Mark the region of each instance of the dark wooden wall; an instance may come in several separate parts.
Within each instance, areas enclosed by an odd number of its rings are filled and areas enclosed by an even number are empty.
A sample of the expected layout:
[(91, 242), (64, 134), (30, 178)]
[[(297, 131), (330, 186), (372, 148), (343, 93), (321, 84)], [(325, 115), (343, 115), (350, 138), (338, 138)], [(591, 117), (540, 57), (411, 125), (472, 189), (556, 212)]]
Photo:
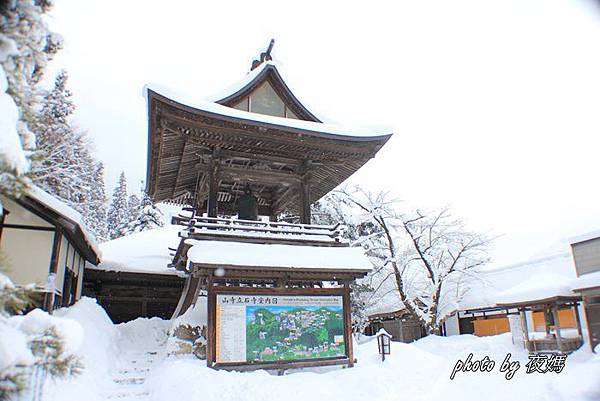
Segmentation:
[(147, 274), (141, 273), (109, 272), (86, 268), (84, 278), (83, 295), (97, 299), (99, 303), (106, 311), (113, 322), (118, 323), (129, 321), (141, 317), (159, 317), (165, 319), (170, 319), (178, 303), (183, 287), (184, 279), (174, 275)]

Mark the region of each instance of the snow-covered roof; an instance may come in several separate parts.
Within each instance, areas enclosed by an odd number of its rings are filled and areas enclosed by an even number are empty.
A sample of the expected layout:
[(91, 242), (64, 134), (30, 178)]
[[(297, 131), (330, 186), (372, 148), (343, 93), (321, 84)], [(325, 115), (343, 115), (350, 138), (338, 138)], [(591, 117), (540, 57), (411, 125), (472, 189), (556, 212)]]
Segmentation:
[(334, 123), (329, 119), (324, 117), (321, 113), (315, 114), (312, 107), (306, 108), (307, 103), (298, 99), (296, 90), (292, 90), (288, 79), (284, 69), (281, 64), (273, 60), (268, 60), (263, 62), (257, 67), (249, 72), (245, 77), (221, 91), (206, 98), (206, 100), (221, 104), (227, 104), (231, 99), (238, 98), (240, 95), (249, 93), (256, 84), (266, 79), (266, 76), (270, 73), (280, 80), (292, 101), (307, 112), (309, 116), (321, 122), (325, 122)]
[(372, 268), (372, 264), (365, 255), (362, 247), (325, 247), (294, 245), (245, 243), (229, 241), (191, 240), (185, 242), (192, 246), (188, 251), (187, 257), (191, 262), (204, 265), (239, 267), (255, 267), (297, 269), (339, 270), (369, 272)]
[(563, 251), (523, 262), (491, 269), (481, 270), (477, 281), (471, 283), (470, 288), (459, 304), (460, 310), (467, 310), (492, 308), (501, 303), (504, 304), (526, 302), (532, 302), (557, 296), (577, 296), (571, 290), (571, 282), (575, 277), (575, 272), (570, 251)]
[(600, 271), (584, 274), (571, 281), (571, 288), (575, 291), (596, 288), (600, 288)]
[(569, 243), (572, 245), (578, 243), (590, 240), (597, 238), (600, 238), (600, 230), (595, 230), (590, 232), (589, 232), (573, 237), (569, 239)]
[(172, 261), (171, 252), (168, 248), (177, 248), (180, 240), (177, 234), (181, 231), (181, 226), (169, 225), (166, 226), (133, 234), (103, 243), (100, 246), (103, 256), (102, 261), (97, 267), (91, 267), (95, 269), (109, 271), (163, 274), (176, 274), (175, 270), (166, 266)]
[(144, 86), (144, 95), (148, 104), (150, 91), (167, 98), (172, 101), (191, 108), (225, 117), (230, 117), (245, 120), (249, 122), (253, 122), (264, 123), (283, 128), (288, 127), (297, 129), (322, 136), (326, 135), (332, 138), (360, 140), (361, 138), (370, 139), (389, 136), (393, 133), (390, 127), (375, 126), (365, 127), (352, 127), (322, 123), (272, 116), (244, 111), (188, 96), (156, 84), (148, 84)]
[(93, 235), (88, 231), (83, 223), (83, 219), (80, 213), (55, 197), (34, 185), (30, 185), (27, 189), (25, 195), (27, 197), (55, 212), (59, 215), (68, 220), (73, 224), (78, 227), (82, 234), (85, 242), (96, 255), (98, 259), (102, 259), (102, 253)]

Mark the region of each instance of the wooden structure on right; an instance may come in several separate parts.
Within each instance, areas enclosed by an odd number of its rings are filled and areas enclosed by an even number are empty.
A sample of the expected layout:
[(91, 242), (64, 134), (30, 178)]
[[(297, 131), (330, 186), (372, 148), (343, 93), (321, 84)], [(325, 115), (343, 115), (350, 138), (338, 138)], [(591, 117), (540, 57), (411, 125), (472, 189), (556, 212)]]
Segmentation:
[(572, 286), (574, 291), (582, 296), (587, 321), (590, 347), (595, 352), (599, 352), (600, 338), (600, 231), (596, 231), (571, 239), (571, 246), (577, 277), (574, 281)]
[[(311, 205), (339, 185), (375, 155), (391, 136), (388, 130), (358, 129), (326, 124), (303, 105), (289, 88), (270, 56), (274, 42), (253, 64), (248, 76), (228, 92), (207, 102), (178, 96), (158, 87), (146, 87), (149, 124), (147, 191), (155, 201), (165, 201), (186, 206), (181, 215), (173, 217), (173, 223), (181, 225), (180, 241), (170, 266), (186, 279), (174, 317), (183, 314), (203, 295), (208, 295), (208, 367), (238, 370), (264, 368), (281, 369), (338, 364), (353, 365), (350, 308), (350, 284), (370, 271), (371, 265), (360, 247), (351, 247), (342, 238), (343, 227), (311, 225)], [(277, 221), (282, 214), (291, 217), (292, 222)]]

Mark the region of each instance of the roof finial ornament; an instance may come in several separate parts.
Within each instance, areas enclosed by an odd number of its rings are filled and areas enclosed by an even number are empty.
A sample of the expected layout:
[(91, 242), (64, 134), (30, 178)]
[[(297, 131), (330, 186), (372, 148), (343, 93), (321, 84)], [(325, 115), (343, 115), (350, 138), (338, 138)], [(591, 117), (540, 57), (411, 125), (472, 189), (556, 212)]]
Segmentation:
[(260, 55), (260, 59), (256, 59), (252, 61), (251, 71), (253, 70), (265, 61), (269, 61), (272, 60), (271, 53), (272, 49), (276, 40), (272, 39), (271, 40), (268, 47), (266, 51), (262, 52)]

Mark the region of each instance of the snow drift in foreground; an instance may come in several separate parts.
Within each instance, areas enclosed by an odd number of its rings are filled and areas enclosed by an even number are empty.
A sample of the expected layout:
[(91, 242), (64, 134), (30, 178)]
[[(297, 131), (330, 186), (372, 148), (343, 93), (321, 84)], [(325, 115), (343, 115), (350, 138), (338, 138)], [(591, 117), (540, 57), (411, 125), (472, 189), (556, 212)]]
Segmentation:
[[(526, 352), (512, 345), (510, 333), (497, 336), (481, 338), (469, 335), (446, 337), (431, 336), (411, 344), (393, 343), (391, 353), (382, 364), (375, 340), (356, 346), (358, 363), (353, 369), (326, 369), (298, 372), (279, 377), (260, 371), (249, 373), (214, 371), (193, 359), (166, 360), (152, 373), (147, 383), (153, 401), (172, 399), (207, 400), (290, 401), (311, 400), (462, 400), (531, 400), (600, 400), (600, 357), (592, 355), (588, 350), (581, 350), (569, 356), (563, 373), (525, 374)], [(470, 351), (474, 354), (474, 360), (487, 356), (497, 362), (494, 371), (487, 373), (458, 373), (453, 381), (449, 377), (457, 359), (465, 359)], [(506, 380), (503, 373), (497, 371), (507, 353), (511, 353), (514, 360), (520, 360), (521, 368), (510, 381)]]
[[(526, 374), (527, 352), (512, 344), (510, 334), (488, 337), (477, 337), (469, 335), (442, 337), (431, 336), (410, 344), (393, 343), (391, 353), (382, 364), (375, 341), (368, 341), (355, 345), (358, 363), (353, 369), (325, 368), (291, 372), (283, 376), (276, 376), (263, 371), (245, 373), (218, 371), (207, 368), (205, 362), (191, 357), (165, 356), (166, 340), (170, 322), (157, 319), (139, 319), (122, 325), (113, 325), (104, 312), (93, 300), (84, 298), (74, 306), (56, 313), (62, 317), (77, 321), (84, 330), (81, 352), (86, 369), (82, 376), (49, 385), (45, 400), (73, 401), (83, 399), (95, 401), (118, 397), (121, 401), (138, 400), (166, 401), (175, 399), (234, 401), (357, 400), (481, 400), (562, 400), (591, 401), (600, 399), (600, 356), (591, 353), (587, 344), (581, 349), (569, 356), (563, 373)], [(449, 378), (457, 359), (465, 359), (471, 351), (475, 361), (487, 356), (497, 362), (493, 372), (457, 373), (454, 381)], [(522, 365), (512, 380), (506, 380), (498, 370), (507, 352)], [(144, 371), (136, 383), (123, 384), (117, 377), (120, 372), (133, 372)], [(122, 388), (132, 388), (129, 393)]]

